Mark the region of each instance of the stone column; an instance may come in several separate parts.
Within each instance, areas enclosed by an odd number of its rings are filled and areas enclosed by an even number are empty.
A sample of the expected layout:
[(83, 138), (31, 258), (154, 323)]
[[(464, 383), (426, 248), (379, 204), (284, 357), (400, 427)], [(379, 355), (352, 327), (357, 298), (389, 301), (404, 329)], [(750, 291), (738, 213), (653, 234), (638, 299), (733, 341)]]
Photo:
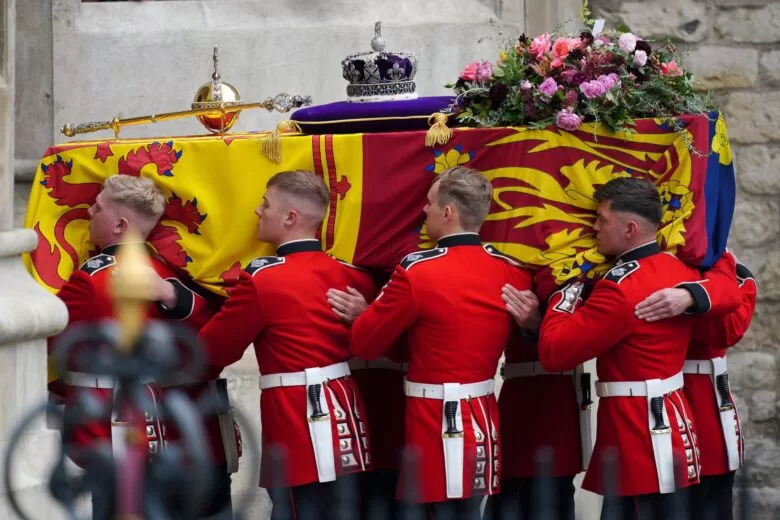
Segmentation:
[[(67, 320), (67, 312), (60, 300), (49, 294), (26, 273), (20, 255), (35, 248), (38, 239), (32, 230), (13, 229), (14, 145), (14, 104), (15, 0), (0, 0), (0, 378), (3, 382), (4, 397), (0, 406), (0, 441), (6, 446), (14, 426), (26, 411), (46, 399), (46, 359), (45, 338), (63, 328)], [(52, 502), (43, 498), (46, 494), (44, 479), (47, 474), (42, 462), (51, 458), (41, 456), (43, 451), (53, 448), (56, 434), (44, 428), (42, 419), (25, 432), (22, 444), (26, 449), (15, 468), (14, 492), (27, 506), (27, 511), (41, 518), (53, 518)], [(5, 500), (0, 503), (0, 518), (13, 517)]]

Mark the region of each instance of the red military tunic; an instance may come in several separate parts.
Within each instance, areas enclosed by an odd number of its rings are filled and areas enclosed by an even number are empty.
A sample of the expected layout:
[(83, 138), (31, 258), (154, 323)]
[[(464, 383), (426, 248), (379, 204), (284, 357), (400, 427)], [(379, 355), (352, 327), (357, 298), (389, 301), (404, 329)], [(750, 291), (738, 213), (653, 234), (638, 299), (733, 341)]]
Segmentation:
[[(682, 378), (681, 373), (695, 320), (687, 315), (653, 322), (636, 319), (634, 306), (658, 290), (682, 284), (692, 292), (697, 310), (706, 312), (714, 306), (718, 312), (727, 312), (737, 307), (737, 296), (725, 294), (712, 295), (719, 287), (698, 281), (700, 276), (697, 270), (687, 266), (671, 254), (663, 254), (655, 241), (625, 253), (618, 261), (618, 265), (596, 283), (588, 300), (575, 313), (576, 305), (567, 309), (562, 291), (552, 294), (540, 333), (539, 353), (543, 367), (549, 371), (570, 370), (596, 356), (599, 384), (619, 382), (644, 382)], [(670, 446), (662, 465), (656, 468), (654, 445), (661, 436), (650, 434), (648, 395), (602, 397), (599, 403), (597, 436), (592, 457), (583, 484), (584, 489), (604, 494), (604, 453), (612, 447), (617, 451), (617, 495), (628, 496), (667, 492), (699, 482), (699, 468), (691, 413), (680, 382), (675, 390), (662, 393), (665, 424), (670, 427)], [(672, 458), (686, 462), (674, 473)]]
[(545, 469), (551, 477), (573, 476), (583, 470), (579, 424), (580, 418), (580, 407), (576, 396), (574, 373), (558, 374), (524, 375), (520, 377), (512, 377), (512, 367), (526, 368), (532, 366), (541, 372), (538, 353), (538, 341), (534, 336), (518, 334), (507, 347), (505, 354), (504, 381), (498, 401), (501, 424), (501, 438), (511, 440), (503, 444), (502, 461), (502, 479), (535, 477), (539, 474), (536, 457), (540, 449), (548, 446), (553, 451), (553, 466)]
[[(323, 253), (318, 240), (300, 240), (281, 245), (277, 250), (278, 256), (255, 259), (243, 272), (220, 312), (202, 329), (200, 336), (207, 343), (209, 363), (219, 366), (226, 366), (240, 359), (249, 344), (253, 342), (263, 385), (263, 378), (303, 372), (318, 367), (326, 367), (348, 361), (351, 357), (348, 340), (349, 328), (332, 310), (325, 294), (331, 288), (343, 290), (348, 286), (358, 289), (370, 302), (375, 292), (371, 276), (367, 272), (341, 262)], [(293, 386), (278, 386), (261, 391), (262, 453), (260, 485), (267, 488), (303, 485), (320, 481), (320, 471), (329, 462), (316, 460), (314, 435), (311, 431), (307, 407), (309, 400), (306, 383)], [(370, 465), (370, 461), (363, 403), (354, 381), (347, 376), (322, 382), (322, 395), (329, 411), (335, 470), (336, 475), (365, 471)], [(272, 449), (285, 456), (286, 481), (281, 481), (273, 466)]]
[[(114, 318), (113, 301), (110, 290), (110, 280), (115, 269), (121, 265), (121, 259), (114, 256), (119, 245), (105, 247), (103, 252), (85, 262), (80, 269), (72, 274), (70, 280), (59, 290), (58, 297), (66, 304), (69, 314), (69, 325), (80, 323), (95, 323)], [(206, 322), (212, 312), (204, 299), (189, 290), (190, 297), (188, 306), (181, 301), (183, 307), (167, 310), (151, 302), (146, 310), (149, 319), (178, 319), (195, 328)], [(107, 416), (104, 420), (90, 422), (73, 428), (71, 438), (65, 440), (74, 448), (90, 449), (97, 441), (111, 442), (111, 420)], [(151, 256), (151, 266), (161, 277), (169, 279), (178, 279), (175, 271), (156, 256)], [(99, 400), (106, 405), (113, 399), (113, 390), (109, 388), (93, 388), (89, 391)], [(67, 414), (77, 395), (76, 390), (87, 390), (83, 387), (79, 388), (65, 386), (65, 408)], [(52, 353), (61, 335), (49, 338), (49, 353)], [(159, 437), (155, 439), (150, 436), (150, 450), (158, 448)], [(154, 423), (155, 436), (159, 436), (162, 429)], [(71, 365), (72, 370), (78, 371), (78, 367)], [(189, 309), (185, 312), (181, 312), (185, 305)], [(54, 387), (62, 385), (58, 379)]]
[[(739, 309), (723, 317), (709, 316), (702, 317), (696, 324), (686, 358), (684, 392), (691, 406), (698, 434), (699, 446), (701, 453), (701, 474), (705, 476), (725, 474), (741, 467), (743, 450), (741, 426), (736, 408), (721, 411), (715, 373), (713, 367), (717, 368), (717, 363), (722, 361), (722, 370), (726, 369), (725, 360), (727, 348), (737, 344), (749, 327), (756, 304), (757, 288), (755, 280), (749, 270), (744, 265), (736, 265), (731, 254), (725, 253), (706, 275), (714, 283), (718, 280), (731, 285), (738, 284), (742, 297)], [(727, 432), (731, 443), (731, 461), (725, 437)], [(733, 397), (728, 391), (731, 403), (735, 403)]]
[[(493, 381), (501, 354), (515, 325), (501, 298), (501, 288), (508, 283), (521, 290), (532, 288), (532, 277), (528, 272), (490, 246), (482, 247), (478, 234), (466, 233), (442, 238), (436, 249), (408, 255), (396, 270), (378, 298), (353, 324), (350, 339), (352, 351), (361, 358), (373, 359), (390, 349), (404, 331), (408, 331), (409, 359), (407, 381), (440, 389), (445, 396), (449, 383), (467, 384)], [(462, 478), (453, 471), (448, 482), (446, 464), (449, 437), (445, 430), (442, 398), (414, 397), (407, 383), (405, 444), (419, 453), (416, 483), (417, 496), (401, 498), (423, 502), (435, 502), (499, 492), (500, 454), (498, 410), (492, 390), (487, 394), (456, 400), (462, 424), (457, 426), (462, 432), (462, 448), (451, 456), (451, 469), (462, 463)], [(403, 472), (398, 494), (405, 488)]]

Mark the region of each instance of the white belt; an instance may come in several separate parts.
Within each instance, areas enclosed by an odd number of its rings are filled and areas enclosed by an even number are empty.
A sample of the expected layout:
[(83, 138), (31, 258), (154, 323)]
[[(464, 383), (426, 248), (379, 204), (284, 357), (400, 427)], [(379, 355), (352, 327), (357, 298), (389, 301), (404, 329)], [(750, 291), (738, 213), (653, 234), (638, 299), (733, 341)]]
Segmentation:
[[(306, 371), (283, 373), (260, 375), (260, 389), (266, 389), (280, 387), (307, 386), (307, 380)], [(347, 376), (351, 373), (347, 362), (342, 362), (317, 369), (321, 380), (325, 381), (342, 378)]]
[(372, 369), (386, 369), (401, 372), (406, 372), (408, 368), (408, 363), (395, 362), (385, 357), (381, 357), (375, 360), (368, 361), (357, 358), (350, 359), (348, 363), (350, 370), (355, 371), (355, 370)]
[(99, 375), (87, 373), (75, 372), (67, 372), (63, 377), (63, 381), (67, 384), (74, 387), (78, 387), (102, 389), (113, 389), (115, 385), (115, 379), (113, 376)]
[(597, 381), (595, 385), (597, 395), (602, 398), (617, 397), (659, 397), (682, 388), (684, 384), (683, 372), (680, 372), (669, 378), (662, 380), (657, 379), (645, 381), (640, 381), (632, 382), (628, 381), (616, 382), (605, 382)]
[(503, 369), (503, 376), (504, 380), (522, 377), (526, 377), (544, 375), (571, 375), (573, 371), (553, 372), (547, 372), (537, 360), (533, 362), (520, 362), (506, 363)]
[[(405, 379), (404, 384), (405, 396), (414, 397), (443, 400), (445, 397), (445, 384), (429, 384), (413, 382)], [(482, 382), (466, 384), (459, 384), (459, 399), (465, 399), (486, 396), (492, 394), (494, 389), (494, 380), (490, 379)]]
[[(712, 375), (714, 374), (713, 365), (713, 360), (710, 359), (706, 360), (686, 360), (684, 364), (683, 371), (684, 374), (695, 374)], [(726, 358), (715, 358), (718, 359), (724, 359), (724, 363)]]

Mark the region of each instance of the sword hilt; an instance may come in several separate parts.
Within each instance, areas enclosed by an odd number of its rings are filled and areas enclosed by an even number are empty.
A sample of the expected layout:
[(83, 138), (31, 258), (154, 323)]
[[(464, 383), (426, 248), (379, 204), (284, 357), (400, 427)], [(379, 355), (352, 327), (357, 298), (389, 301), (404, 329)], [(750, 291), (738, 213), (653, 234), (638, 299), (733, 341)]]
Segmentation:
[(587, 372), (582, 372), (579, 379), (581, 398), (580, 405), (581, 409), (585, 410), (593, 404), (591, 393), (591, 374)]
[(728, 373), (724, 373), (716, 376), (716, 386), (721, 398), (720, 410), (725, 411), (734, 409), (734, 404), (731, 396), (729, 384)]
[(444, 410), (447, 426), (444, 436), (451, 437), (462, 435), (462, 432), (457, 429), (457, 423), (456, 418), (457, 408), (459, 404), (457, 401), (447, 401), (444, 406)]
[(312, 412), (310, 419), (314, 421), (321, 420), (328, 416), (322, 410), (320, 399), (322, 385), (320, 384), (308, 385), (307, 391), (308, 397), (312, 405)]
[(650, 407), (655, 423), (655, 425), (652, 430), (653, 433), (665, 433), (670, 430), (670, 427), (664, 423), (663, 415), (664, 397), (653, 397), (650, 401)]

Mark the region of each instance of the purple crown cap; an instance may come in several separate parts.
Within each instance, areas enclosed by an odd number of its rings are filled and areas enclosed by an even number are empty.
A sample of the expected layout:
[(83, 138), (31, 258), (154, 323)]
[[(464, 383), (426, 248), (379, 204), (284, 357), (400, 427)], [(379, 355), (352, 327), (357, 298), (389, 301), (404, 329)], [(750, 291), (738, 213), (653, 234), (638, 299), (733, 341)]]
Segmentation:
[(385, 51), (386, 43), (381, 34), (381, 22), (377, 21), (375, 25), (375, 35), (371, 42), (372, 51), (353, 54), (342, 60), (343, 76), (349, 83), (347, 90), (348, 101), (355, 102), (387, 101), (413, 99), (417, 99), (416, 86), (413, 80), (417, 70), (417, 57), (411, 52)]

